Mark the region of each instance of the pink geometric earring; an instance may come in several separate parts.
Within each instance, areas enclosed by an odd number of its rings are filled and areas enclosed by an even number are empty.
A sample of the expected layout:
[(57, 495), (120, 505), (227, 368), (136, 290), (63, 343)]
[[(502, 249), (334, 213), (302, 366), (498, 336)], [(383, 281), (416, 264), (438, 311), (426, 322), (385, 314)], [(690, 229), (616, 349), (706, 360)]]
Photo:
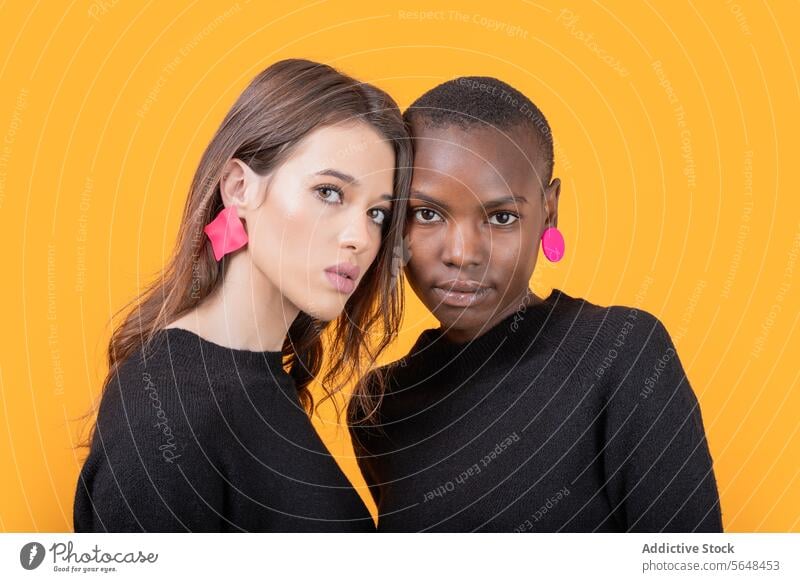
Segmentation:
[(542, 249), (545, 256), (550, 262), (558, 262), (564, 256), (565, 250), (565, 244), (563, 236), (556, 227), (549, 227), (542, 232), (541, 243)]
[(226, 254), (230, 253), (242, 247), (249, 241), (241, 219), (239, 218), (235, 207), (231, 206), (219, 212), (215, 219), (204, 227), (204, 231), (209, 238), (211, 242), (215, 258), (218, 261)]

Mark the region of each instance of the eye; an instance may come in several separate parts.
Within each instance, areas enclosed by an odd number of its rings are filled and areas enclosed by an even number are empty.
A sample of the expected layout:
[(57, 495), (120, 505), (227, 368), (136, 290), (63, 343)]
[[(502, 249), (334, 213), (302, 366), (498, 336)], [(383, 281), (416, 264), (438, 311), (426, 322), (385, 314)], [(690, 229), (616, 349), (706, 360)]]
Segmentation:
[(427, 208), (421, 208), (413, 210), (413, 216), (419, 223), (426, 224), (437, 222), (441, 222), (444, 220), (439, 213), (431, 209)]
[[(512, 224), (518, 220), (518, 216), (512, 213), (508, 212), (498, 212), (490, 217), (490, 223), (495, 225), (506, 226)], [(496, 219), (496, 221), (492, 220)]]
[(318, 196), (323, 202), (330, 204), (338, 204), (342, 202), (342, 193), (341, 189), (333, 185), (322, 185), (315, 188)]
[(368, 210), (368, 214), (375, 223), (379, 225), (384, 225), (388, 222), (391, 215), (391, 210), (384, 208), (376, 208)]

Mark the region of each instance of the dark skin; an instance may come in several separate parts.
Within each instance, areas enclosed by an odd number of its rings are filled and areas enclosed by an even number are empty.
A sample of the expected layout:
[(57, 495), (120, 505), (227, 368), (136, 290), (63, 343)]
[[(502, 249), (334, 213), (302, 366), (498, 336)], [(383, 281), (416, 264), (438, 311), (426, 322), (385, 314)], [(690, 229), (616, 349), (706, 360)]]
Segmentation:
[(477, 338), (523, 306), (542, 302), (528, 287), (537, 262), (541, 233), (549, 226), (556, 226), (560, 181), (555, 179), (545, 186), (546, 170), (535, 137), (525, 129), (500, 130), (490, 127), (428, 127), (415, 120), (411, 125), (415, 143), (414, 170), (406, 231), (411, 257), (405, 268), (410, 285), (420, 299), (439, 321), (448, 340), (461, 343)]

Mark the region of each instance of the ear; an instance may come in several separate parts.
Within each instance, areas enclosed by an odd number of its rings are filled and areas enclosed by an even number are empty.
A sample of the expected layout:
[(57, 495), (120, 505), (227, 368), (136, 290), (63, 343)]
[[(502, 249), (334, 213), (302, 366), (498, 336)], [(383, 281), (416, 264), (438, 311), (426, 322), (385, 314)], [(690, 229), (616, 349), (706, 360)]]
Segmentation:
[(254, 198), (257, 193), (259, 181), (257, 176), (245, 163), (238, 159), (232, 158), (225, 164), (220, 182), (220, 190), (222, 201), (226, 208), (232, 206), (238, 208), (240, 218), (243, 211), (249, 209), (253, 204)]
[(545, 188), (544, 193), (546, 211), (545, 220), (546, 225), (557, 227), (558, 221), (558, 204), (560, 193), (560, 188), (561, 184), (560, 179), (556, 178), (551, 181), (550, 185)]

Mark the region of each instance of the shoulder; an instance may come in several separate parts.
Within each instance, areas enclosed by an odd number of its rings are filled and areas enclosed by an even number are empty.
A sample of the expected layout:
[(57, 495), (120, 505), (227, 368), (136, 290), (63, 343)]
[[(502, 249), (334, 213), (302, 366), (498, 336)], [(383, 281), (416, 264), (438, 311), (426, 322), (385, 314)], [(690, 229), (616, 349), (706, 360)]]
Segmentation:
[(655, 315), (649, 311), (634, 307), (616, 305), (606, 308), (606, 315), (603, 326), (604, 330), (603, 336), (612, 348), (616, 348), (621, 357), (636, 358), (666, 351), (674, 352), (675, 349), (670, 335), (664, 323)]
[(577, 365), (582, 362), (598, 369), (598, 379), (611, 361), (624, 361), (635, 358), (641, 349), (658, 349), (671, 342), (666, 328), (656, 315), (637, 306), (623, 304), (603, 305), (578, 297), (572, 297), (560, 291), (555, 298), (547, 299), (551, 304), (544, 326), (552, 332), (546, 335), (556, 353), (556, 358), (563, 361), (564, 365)]
[(163, 343), (154, 343), (138, 349), (123, 360), (109, 377), (103, 391), (97, 417), (97, 429), (113, 446), (134, 445), (167, 439), (180, 435), (188, 438), (209, 432), (214, 414), (214, 401), (203, 381), (205, 377), (195, 364), (190, 365), (171, 354)]
[(658, 402), (677, 399), (683, 400), (688, 405), (694, 405), (695, 398), (673, 340), (661, 319), (649, 311), (630, 306), (611, 306), (606, 308), (603, 323), (598, 325), (602, 339), (593, 362), (593, 378), (605, 386), (605, 396), (617, 405), (622, 402), (644, 404), (654, 408)]
[(566, 300), (566, 304), (562, 312), (562, 319), (570, 328), (572, 333), (589, 334), (599, 345), (605, 345), (610, 342), (618, 347), (662, 343), (670, 340), (666, 327), (656, 315), (637, 306), (619, 304), (603, 306), (582, 298), (575, 298), (562, 294)]
[(621, 304), (603, 306), (581, 299), (570, 298), (561, 323), (565, 330), (564, 338), (571, 347), (562, 349), (571, 357), (579, 357), (590, 366), (593, 380), (616, 383), (630, 376), (638, 377), (661, 360), (664, 367), (668, 361), (672, 367), (681, 367), (673, 341), (664, 323), (654, 313), (636, 306)]

